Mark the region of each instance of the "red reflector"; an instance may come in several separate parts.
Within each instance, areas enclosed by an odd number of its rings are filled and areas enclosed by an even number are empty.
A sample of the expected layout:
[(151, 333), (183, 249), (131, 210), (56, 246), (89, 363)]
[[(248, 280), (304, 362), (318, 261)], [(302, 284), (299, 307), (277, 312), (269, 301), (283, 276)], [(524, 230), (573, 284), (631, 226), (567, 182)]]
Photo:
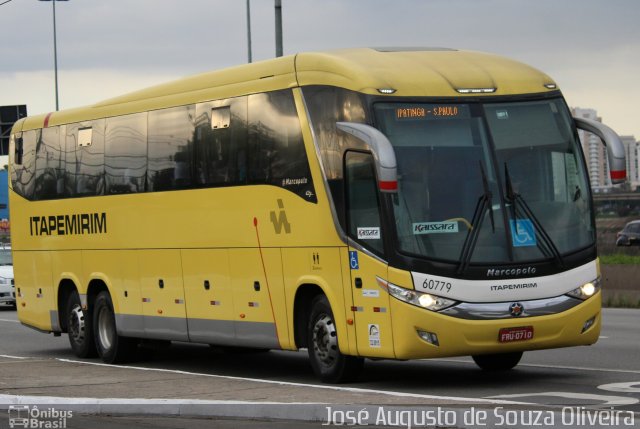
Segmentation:
[(380, 180), (379, 185), (380, 190), (389, 191), (394, 191), (398, 189), (397, 181), (381, 181)]
[(612, 170), (611, 169), (610, 174), (611, 179), (618, 180), (625, 179), (626, 177), (626, 170), (618, 170), (616, 171)]
[(533, 326), (523, 326), (525, 327), (504, 328), (500, 329), (498, 337), (498, 341), (502, 343), (511, 342), (524, 341), (531, 340), (534, 335), (534, 331)]
[(47, 114), (44, 120), (44, 124), (43, 127), (46, 128), (48, 127), (50, 118), (53, 112), (51, 112)]

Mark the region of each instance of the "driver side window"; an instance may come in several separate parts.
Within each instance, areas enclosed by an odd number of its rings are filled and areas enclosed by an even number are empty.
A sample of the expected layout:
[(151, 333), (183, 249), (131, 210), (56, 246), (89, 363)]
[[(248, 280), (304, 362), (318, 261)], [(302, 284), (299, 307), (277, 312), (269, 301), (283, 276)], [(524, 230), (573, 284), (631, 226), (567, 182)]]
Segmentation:
[(373, 156), (368, 153), (349, 151), (345, 155), (345, 171), (347, 190), (347, 204), (348, 234), (360, 244), (378, 254), (384, 253), (380, 214), (380, 207), (375, 173)]

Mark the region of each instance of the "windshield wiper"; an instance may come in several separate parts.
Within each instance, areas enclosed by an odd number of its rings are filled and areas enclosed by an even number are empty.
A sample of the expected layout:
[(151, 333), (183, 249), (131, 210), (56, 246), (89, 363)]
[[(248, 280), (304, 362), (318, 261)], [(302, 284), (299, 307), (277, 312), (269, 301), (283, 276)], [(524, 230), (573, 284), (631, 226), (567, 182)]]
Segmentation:
[(457, 274), (462, 274), (468, 267), (474, 250), (476, 246), (481, 226), (488, 208), (492, 230), (495, 234), (495, 225), (492, 204), (492, 194), (489, 188), (487, 177), (481, 161), (479, 163), (482, 178), (483, 192), (476, 205), (471, 223), (472, 227), (467, 235), (465, 239), (460, 257), (460, 264), (457, 270)]
[(511, 204), (513, 221), (517, 222), (518, 218), (517, 215), (519, 207), (524, 215), (523, 218), (528, 218), (534, 226), (541, 238), (541, 242), (535, 242), (542, 252), (549, 257), (549, 253), (556, 261), (560, 268), (564, 268), (564, 261), (558, 249), (551, 238), (524, 199), (520, 194), (514, 191), (509, 173), (507, 164), (505, 161), (505, 180), (506, 192), (505, 199)]

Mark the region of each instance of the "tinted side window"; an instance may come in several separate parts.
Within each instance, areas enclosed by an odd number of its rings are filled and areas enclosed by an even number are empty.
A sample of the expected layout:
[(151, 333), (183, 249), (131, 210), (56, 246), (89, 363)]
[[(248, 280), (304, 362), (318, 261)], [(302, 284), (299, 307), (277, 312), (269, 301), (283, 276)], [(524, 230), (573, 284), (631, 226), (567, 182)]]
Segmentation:
[(106, 119), (105, 144), (105, 166), (106, 194), (116, 194), (136, 192), (145, 192), (147, 157), (147, 113), (128, 115)]
[(104, 169), (105, 119), (101, 119), (90, 122), (70, 124), (66, 126), (66, 190), (67, 196), (86, 196), (103, 195), (105, 186)]
[(348, 234), (364, 246), (373, 250), (379, 254), (383, 253), (383, 245), (379, 204), (373, 157), (372, 154), (348, 151), (345, 155), (345, 172), (347, 189), (348, 227)]
[(246, 119), (247, 115), (247, 104), (246, 97), (202, 103), (196, 105), (196, 120), (194, 172), (194, 181), (197, 186), (224, 186), (242, 184), (246, 183), (247, 133)]
[(16, 148), (19, 144), (17, 140), (21, 140), (21, 164), (12, 164), (12, 181), (13, 189), (20, 195), (28, 199), (32, 198), (35, 185), (35, 173), (36, 145), (40, 138), (41, 130), (30, 130), (22, 133), (21, 138), (18, 134), (16, 137)]
[(40, 200), (45, 199), (55, 199), (64, 196), (65, 153), (64, 146), (61, 142), (60, 127), (52, 127), (42, 129), (40, 139), (37, 143), (36, 154), (36, 165), (34, 199)]
[(300, 123), (291, 90), (282, 90), (273, 92), (249, 95), (249, 183), (264, 183), (282, 187), (294, 193), (311, 202), (317, 202), (303, 140)]
[(193, 173), (194, 136), (195, 130), (194, 122), (195, 116), (195, 106), (191, 105), (149, 112), (148, 121), (148, 191), (159, 191), (186, 188), (194, 186)]

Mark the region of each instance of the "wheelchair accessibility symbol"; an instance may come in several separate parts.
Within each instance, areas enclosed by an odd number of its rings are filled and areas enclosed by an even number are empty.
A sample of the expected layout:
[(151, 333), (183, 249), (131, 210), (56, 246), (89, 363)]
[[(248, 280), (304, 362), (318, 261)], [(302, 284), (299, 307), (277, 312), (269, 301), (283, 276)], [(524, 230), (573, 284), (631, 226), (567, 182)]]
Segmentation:
[(511, 231), (513, 244), (514, 247), (536, 246), (537, 243), (533, 223), (528, 219), (517, 219), (515, 220), (510, 220)]
[(353, 270), (357, 270), (359, 269), (358, 252), (356, 251), (349, 251), (350, 268)]

